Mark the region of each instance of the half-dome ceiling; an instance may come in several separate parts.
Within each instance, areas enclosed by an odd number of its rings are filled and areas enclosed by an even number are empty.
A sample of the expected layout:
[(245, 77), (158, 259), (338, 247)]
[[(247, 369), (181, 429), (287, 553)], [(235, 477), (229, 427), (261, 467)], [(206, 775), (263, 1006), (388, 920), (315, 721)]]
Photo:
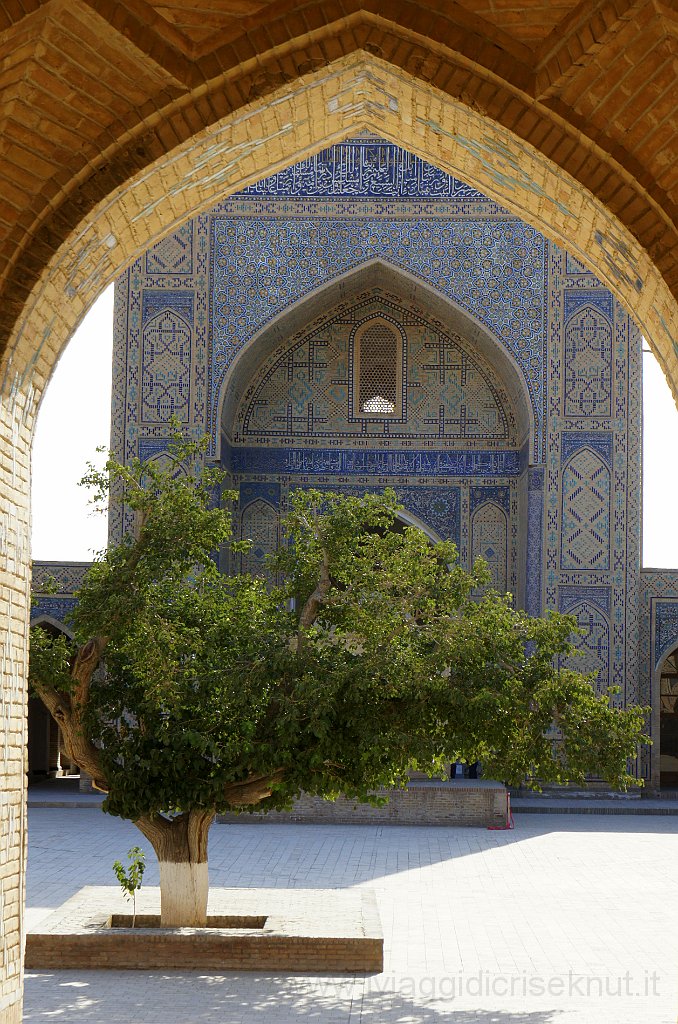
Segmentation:
[(516, 417), (503, 381), (486, 359), (452, 327), (400, 297), (374, 287), (307, 324), (257, 367), (236, 413), (232, 443), (251, 444), (303, 438), (303, 445), (326, 444), (329, 438), (340, 438), (343, 444), (372, 444), (421, 442), (448, 447), (517, 447), (519, 440)]

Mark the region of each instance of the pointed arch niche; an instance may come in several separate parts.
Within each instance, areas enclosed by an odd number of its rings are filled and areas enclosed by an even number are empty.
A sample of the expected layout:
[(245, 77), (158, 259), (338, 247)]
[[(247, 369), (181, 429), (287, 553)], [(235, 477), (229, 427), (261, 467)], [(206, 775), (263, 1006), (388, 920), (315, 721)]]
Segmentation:
[[(360, 493), (394, 487), (406, 511), (432, 535), (457, 542), (463, 563), (470, 565), (481, 546), (496, 553), (495, 585), (524, 602), (528, 455), (535, 426), (527, 388), (518, 366), (505, 348), (471, 316), (414, 277), (376, 260), (312, 293), (295, 304), (243, 348), (222, 388), (220, 456), (231, 486), (242, 492), (268, 485), (277, 489), (281, 511), (291, 490), (300, 486)], [(270, 504), (264, 517), (247, 513), (241, 524), (255, 551), (269, 547), (275, 528)]]
[[(292, 363), (287, 369), (291, 385), (290, 401), (293, 417), (301, 416), (309, 385), (325, 387), (323, 359), (318, 353), (318, 341), (324, 346), (345, 309), (361, 306), (346, 323), (350, 325), (344, 376), (333, 383), (350, 390), (340, 397), (352, 400), (355, 391), (355, 403), (347, 405), (348, 418), (362, 418), (359, 406), (360, 340), (376, 325), (391, 330), (397, 362), (394, 367), (396, 402), (388, 415), (404, 419), (399, 392), (405, 386), (408, 416), (411, 404), (420, 404), (418, 392), (439, 385), (444, 420), (455, 415), (463, 387), (476, 392), (488, 408), (481, 422), (471, 424), (467, 406), (464, 425), (457, 434), (458, 440), (472, 439), (480, 447), (517, 451), (527, 449), (535, 428), (535, 419), (525, 378), (511, 354), (479, 321), (431, 287), (398, 268), (381, 261), (371, 261), (308, 294), (277, 317), (243, 347), (232, 364), (222, 386), (220, 398), (221, 448), (251, 443), (244, 420), (263, 399), (254, 393), (287, 352), (309, 340), (316, 350), (311, 379), (306, 379), (312, 368)], [(419, 338), (420, 351), (416, 351), (417, 338), (407, 329), (416, 323), (430, 335)], [(445, 446), (464, 447), (451, 432), (444, 440)], [(441, 435), (436, 424), (427, 424), (431, 442)], [(286, 424), (279, 425), (272, 437), (288, 437)], [(379, 420), (379, 411), (368, 411), (370, 418)], [(412, 355), (419, 355), (419, 366), (413, 366)], [(316, 433), (308, 436), (318, 442), (315, 447), (322, 445)], [(299, 364), (309, 358), (305, 352), (300, 357)], [(222, 462), (229, 457), (222, 451)], [(301, 431), (290, 436), (302, 437)]]

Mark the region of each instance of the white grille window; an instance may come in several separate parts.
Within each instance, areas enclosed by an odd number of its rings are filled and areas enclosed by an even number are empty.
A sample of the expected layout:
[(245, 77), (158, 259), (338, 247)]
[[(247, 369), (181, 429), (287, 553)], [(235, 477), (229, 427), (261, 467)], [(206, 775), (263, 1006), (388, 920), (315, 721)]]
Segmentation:
[(355, 344), (355, 373), (356, 414), (381, 417), (399, 415), (400, 408), (402, 341), (399, 332), (380, 316), (368, 322), (356, 333)]

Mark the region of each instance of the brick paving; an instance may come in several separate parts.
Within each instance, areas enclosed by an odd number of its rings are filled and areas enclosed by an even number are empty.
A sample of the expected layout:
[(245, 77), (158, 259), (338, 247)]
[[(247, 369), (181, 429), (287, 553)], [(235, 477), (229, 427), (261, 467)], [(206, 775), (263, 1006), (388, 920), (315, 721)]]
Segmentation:
[[(347, 1024), (583, 1024), (675, 1024), (678, 1010), (678, 876), (678, 824), (672, 816), (518, 815), (514, 832), (500, 832), (471, 828), (428, 828), (242, 824), (214, 825), (210, 837), (210, 879), (212, 886), (313, 888), (371, 887), (376, 893), (385, 939), (385, 973), (368, 977), (199, 972), (27, 971), (24, 1020), (121, 1024), (189, 1024), (193, 1022), (292, 1024), (301, 1020)], [(115, 884), (110, 865), (140, 839), (134, 827), (93, 809), (33, 808), (29, 811), (28, 925), (30, 929), (84, 884)], [(145, 881), (157, 885), (157, 868), (150, 862)]]

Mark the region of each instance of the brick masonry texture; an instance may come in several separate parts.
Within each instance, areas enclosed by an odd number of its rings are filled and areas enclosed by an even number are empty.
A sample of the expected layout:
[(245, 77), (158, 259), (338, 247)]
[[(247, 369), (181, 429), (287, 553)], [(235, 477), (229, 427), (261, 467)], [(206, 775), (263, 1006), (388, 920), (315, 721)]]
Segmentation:
[(225, 822), (302, 822), (320, 824), (366, 824), (464, 826), (488, 827), (505, 825), (507, 815), (506, 789), (503, 785), (489, 782), (467, 783), (459, 782), (411, 784), (407, 789), (389, 791), (387, 804), (381, 808), (340, 797), (333, 802), (303, 794), (288, 813), (272, 811), (264, 815), (250, 814), (245, 815), (225, 814), (219, 816), (219, 820)]

